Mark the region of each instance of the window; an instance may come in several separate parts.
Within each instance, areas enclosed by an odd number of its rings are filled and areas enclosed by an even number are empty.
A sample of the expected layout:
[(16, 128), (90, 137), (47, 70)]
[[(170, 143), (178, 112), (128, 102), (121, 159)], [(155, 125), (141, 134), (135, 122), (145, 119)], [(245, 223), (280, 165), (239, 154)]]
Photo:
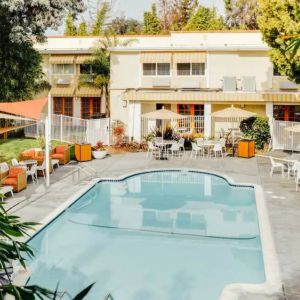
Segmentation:
[(200, 76), (205, 75), (205, 64), (203, 63), (178, 63), (177, 66), (177, 75), (180, 76)]
[(170, 64), (168, 63), (144, 63), (143, 66), (143, 75), (146, 76), (169, 76), (170, 74)]
[(53, 73), (56, 74), (74, 74), (74, 65), (72, 64), (56, 64), (54, 65), (53, 66)]
[(69, 116), (73, 116), (73, 98), (69, 97), (54, 97), (53, 100), (54, 104), (53, 106), (54, 114), (64, 115)]
[(80, 67), (80, 74), (93, 74), (92, 65), (88, 64), (81, 64)]
[(97, 118), (101, 117), (101, 101), (100, 97), (82, 97), (81, 100), (81, 115), (83, 119), (90, 119)]
[(298, 104), (297, 106), (291, 105), (274, 105), (273, 110), (273, 115), (275, 120), (286, 121), (300, 122), (300, 107)]
[(156, 64), (154, 63), (147, 63), (143, 64), (143, 75), (146, 76), (155, 76), (156, 74)]
[(178, 113), (182, 115), (191, 115), (191, 105), (187, 104), (178, 104)]

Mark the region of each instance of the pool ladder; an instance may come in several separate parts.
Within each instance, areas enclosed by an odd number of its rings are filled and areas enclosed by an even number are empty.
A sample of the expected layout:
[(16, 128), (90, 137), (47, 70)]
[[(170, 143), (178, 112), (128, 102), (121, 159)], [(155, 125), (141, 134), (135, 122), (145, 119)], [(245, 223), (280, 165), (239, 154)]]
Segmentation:
[[(73, 175), (73, 182), (74, 184), (78, 184), (84, 180), (81, 177), (81, 173), (83, 173), (86, 175), (85, 180), (98, 178), (99, 176), (97, 171), (93, 168), (86, 164), (82, 163), (79, 166), (78, 164), (76, 170), (74, 170)], [(77, 176), (77, 181), (76, 179)]]

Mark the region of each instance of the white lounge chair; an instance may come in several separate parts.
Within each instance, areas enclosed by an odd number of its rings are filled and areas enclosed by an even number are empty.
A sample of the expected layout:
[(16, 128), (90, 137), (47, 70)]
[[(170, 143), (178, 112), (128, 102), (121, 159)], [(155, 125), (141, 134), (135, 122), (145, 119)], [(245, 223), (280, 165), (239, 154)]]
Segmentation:
[(184, 147), (185, 139), (184, 138), (180, 138), (179, 142), (178, 142), (180, 147), (180, 151), (181, 149), (184, 153), (185, 151), (185, 145)]
[(172, 144), (170, 148), (169, 147), (168, 152), (172, 152), (171, 153), (173, 159), (175, 155), (176, 156), (180, 157), (180, 154), (182, 145), (178, 144), (180, 143), (175, 143), (173, 144)]
[(149, 141), (148, 140), (148, 145), (147, 156), (146, 156), (148, 159), (149, 155), (153, 154), (151, 155), (155, 154), (155, 156), (158, 150), (159, 150), (158, 147), (155, 146), (153, 142)]
[(283, 178), (284, 176), (284, 165), (283, 163), (275, 162), (274, 158), (270, 156), (271, 167), (270, 176), (272, 177), (275, 170), (277, 170), (281, 171), (282, 175)]

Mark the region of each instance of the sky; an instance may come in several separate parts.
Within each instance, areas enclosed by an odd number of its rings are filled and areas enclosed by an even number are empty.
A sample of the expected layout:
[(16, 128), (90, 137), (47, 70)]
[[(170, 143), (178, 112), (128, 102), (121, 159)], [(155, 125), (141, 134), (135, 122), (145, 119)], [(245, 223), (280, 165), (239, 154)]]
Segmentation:
[[(112, 0), (114, 3), (112, 17), (123, 16), (129, 18), (133, 18), (142, 21), (144, 12), (145, 11), (150, 9), (151, 5), (154, 1), (152, 0)], [(202, 5), (211, 7), (215, 7), (221, 15), (224, 11), (224, 0), (201, 0), (198, 2)], [(63, 26), (57, 31), (48, 31), (47, 34), (50, 35), (63, 35)], [(97, 0), (88, 0), (90, 4), (91, 2), (97, 3)], [(85, 19), (88, 19), (88, 16), (84, 16)], [(81, 20), (81, 18), (79, 15), (78, 19)]]

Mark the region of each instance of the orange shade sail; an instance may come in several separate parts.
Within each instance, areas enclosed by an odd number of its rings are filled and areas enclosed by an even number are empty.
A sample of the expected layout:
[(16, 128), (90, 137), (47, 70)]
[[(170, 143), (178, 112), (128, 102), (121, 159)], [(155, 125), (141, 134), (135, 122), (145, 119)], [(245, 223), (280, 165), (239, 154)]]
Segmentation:
[(45, 98), (40, 98), (38, 99), (21, 101), (13, 102), (4, 102), (0, 103), (0, 112), (8, 114), (10, 114), (34, 120), (40, 120), (42, 115), (42, 113), (47, 103), (48, 99), (47, 97), (43, 97)]

